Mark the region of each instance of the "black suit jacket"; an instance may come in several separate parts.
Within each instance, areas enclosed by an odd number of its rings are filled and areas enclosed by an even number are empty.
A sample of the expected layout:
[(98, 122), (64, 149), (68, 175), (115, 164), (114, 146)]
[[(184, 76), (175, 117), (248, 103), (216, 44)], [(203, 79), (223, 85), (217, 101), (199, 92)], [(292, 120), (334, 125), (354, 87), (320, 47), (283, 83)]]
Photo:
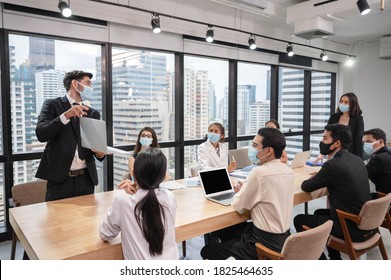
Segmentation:
[(376, 185), (376, 191), (382, 192), (387, 194), (391, 192), (391, 153), (387, 147), (383, 147), (372, 155), (367, 165), (366, 164), (369, 179)]
[[(364, 123), (363, 118), (360, 114), (356, 116), (351, 116), (349, 120), (349, 124), (348, 125), (350, 129), (352, 137), (352, 142), (350, 146), (349, 147), (349, 151), (354, 154), (360, 157), (361, 158), (363, 158), (363, 145), (362, 140), (364, 129)], [(330, 117), (328, 121), (328, 124), (332, 124), (339, 123), (339, 119), (341, 115), (340, 113), (335, 113), (330, 116)]]
[[(336, 212), (336, 208), (354, 214), (359, 214), (362, 207), (365, 202), (371, 199), (368, 176), (366, 167), (362, 159), (354, 155), (347, 150), (343, 149), (335, 154), (333, 158), (324, 163), (319, 172), (311, 178), (303, 182), (301, 187), (303, 191), (310, 192), (321, 188), (327, 186), (329, 194), (331, 217), (334, 223), (332, 233), (339, 237), (343, 237), (339, 221)], [(364, 236), (367, 232), (358, 229), (353, 222), (348, 221), (347, 223), (351, 236)]]
[[(60, 183), (64, 181), (68, 175), (74, 156), (77, 144), (81, 146), (81, 143), (78, 143), (78, 138), (79, 128), (76, 127), (76, 122), (72, 121), (65, 125), (61, 122), (60, 115), (72, 107), (71, 106), (66, 96), (62, 96), (55, 99), (47, 100), (43, 104), (36, 128), (36, 133), (37, 137), (40, 142), (47, 142), (35, 177), (50, 181)], [(98, 185), (98, 179), (94, 154), (90, 149), (82, 148), (84, 153), (85, 159), (89, 174), (94, 185)], [(91, 108), (87, 112), (87, 117), (96, 119), (100, 119), (100, 113)]]

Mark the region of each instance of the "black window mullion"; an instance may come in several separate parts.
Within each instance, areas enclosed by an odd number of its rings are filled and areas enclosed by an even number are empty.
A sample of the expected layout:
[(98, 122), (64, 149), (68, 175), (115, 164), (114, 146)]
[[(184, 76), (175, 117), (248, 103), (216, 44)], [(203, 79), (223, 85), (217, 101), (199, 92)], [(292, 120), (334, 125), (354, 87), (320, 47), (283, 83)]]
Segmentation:
[(175, 56), (175, 142), (179, 144), (175, 148), (175, 179), (184, 178), (184, 116), (184, 67), (184, 53), (176, 53)]
[(274, 66), (271, 66), (270, 89), (270, 117), (272, 119), (278, 120), (278, 107), (279, 87), (279, 66), (278, 66), (272, 65)]
[(229, 134), (228, 136), (231, 141), (229, 143), (229, 149), (237, 149), (237, 140), (236, 142), (237, 136), (237, 97), (238, 63), (236, 60), (229, 60), (229, 80), (228, 103), (228, 128)]
[(309, 150), (310, 148), (310, 131), (311, 105), (311, 71), (305, 69), (304, 74), (304, 94), (303, 115), (303, 150)]

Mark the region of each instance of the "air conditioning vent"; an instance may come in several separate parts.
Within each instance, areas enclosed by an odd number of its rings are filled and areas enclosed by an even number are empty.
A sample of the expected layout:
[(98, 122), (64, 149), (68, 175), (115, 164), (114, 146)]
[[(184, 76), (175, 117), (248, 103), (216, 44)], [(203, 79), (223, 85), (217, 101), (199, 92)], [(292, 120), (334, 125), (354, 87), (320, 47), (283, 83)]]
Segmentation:
[(229, 6), (242, 9), (257, 10), (263, 10), (267, 8), (267, 1), (263, 0), (209, 0), (211, 1)]
[(325, 38), (323, 37), (334, 35), (333, 33), (318, 29), (314, 30), (311, 30), (300, 33), (295, 34), (295, 36), (308, 40), (319, 38)]
[(391, 59), (391, 36), (388, 36), (380, 38), (380, 42), (379, 57), (381, 59)]

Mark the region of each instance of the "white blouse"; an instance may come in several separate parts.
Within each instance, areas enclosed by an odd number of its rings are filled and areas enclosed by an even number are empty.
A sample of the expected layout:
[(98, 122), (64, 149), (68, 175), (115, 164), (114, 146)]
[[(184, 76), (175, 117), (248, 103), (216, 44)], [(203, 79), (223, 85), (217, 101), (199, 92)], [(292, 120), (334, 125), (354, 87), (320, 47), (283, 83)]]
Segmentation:
[(210, 169), (221, 167), (227, 167), (228, 165), (228, 144), (219, 142), (219, 153), (218, 155), (217, 151), (209, 140), (207, 140), (207, 141), (199, 145), (197, 150), (198, 162), (200, 165), (201, 170), (205, 170)]

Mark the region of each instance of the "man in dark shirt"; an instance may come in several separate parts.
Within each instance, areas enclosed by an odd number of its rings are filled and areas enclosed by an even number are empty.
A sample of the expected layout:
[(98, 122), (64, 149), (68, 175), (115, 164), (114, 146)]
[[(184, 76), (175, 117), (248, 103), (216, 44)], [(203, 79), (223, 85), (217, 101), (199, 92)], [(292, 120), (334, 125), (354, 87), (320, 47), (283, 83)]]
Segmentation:
[(385, 145), (386, 141), (386, 134), (382, 129), (376, 128), (364, 132), (363, 140), (365, 153), (370, 156), (369, 161), (366, 165), (369, 179), (374, 183), (376, 187), (376, 191), (381, 192), (386, 194), (391, 192), (391, 153)]
[[(329, 160), (325, 162), (319, 172), (315, 174), (309, 179), (303, 182), (301, 187), (303, 191), (311, 192), (324, 187), (327, 187), (329, 195), (330, 209), (319, 209), (315, 211), (314, 215), (306, 215), (302, 214), (298, 215), (294, 218), (294, 224), (297, 232), (303, 231), (302, 225), (306, 225), (313, 228), (321, 224), (330, 219), (334, 222), (332, 232), (334, 236), (344, 239), (336, 211), (338, 209), (354, 214), (359, 214), (363, 204), (371, 198), (367, 171), (364, 163), (361, 158), (349, 152), (348, 148), (351, 142), (351, 134), (348, 126), (337, 124), (330, 124), (325, 127), (323, 138), (319, 145), (321, 154), (327, 155)], [(371, 236), (372, 232), (360, 230), (353, 222), (347, 220), (347, 226), (353, 241), (363, 241), (367, 239)], [(328, 248), (330, 259), (342, 259), (338, 251)], [(320, 259), (325, 259), (324, 254)]]

